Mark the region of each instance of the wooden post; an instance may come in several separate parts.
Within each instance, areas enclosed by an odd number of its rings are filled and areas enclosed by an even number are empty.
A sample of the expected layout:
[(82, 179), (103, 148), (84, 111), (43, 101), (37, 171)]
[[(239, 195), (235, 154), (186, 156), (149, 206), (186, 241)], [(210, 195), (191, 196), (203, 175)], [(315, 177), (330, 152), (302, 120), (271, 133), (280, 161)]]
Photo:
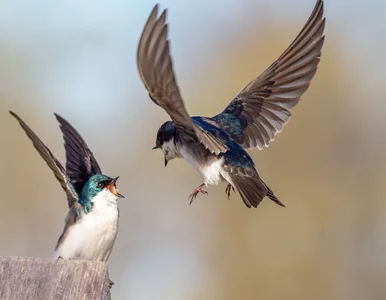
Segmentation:
[(107, 262), (79, 260), (50, 259), (40, 258), (0, 257), (0, 300), (57, 300), (61, 299), (72, 300), (110, 300), (110, 292)]

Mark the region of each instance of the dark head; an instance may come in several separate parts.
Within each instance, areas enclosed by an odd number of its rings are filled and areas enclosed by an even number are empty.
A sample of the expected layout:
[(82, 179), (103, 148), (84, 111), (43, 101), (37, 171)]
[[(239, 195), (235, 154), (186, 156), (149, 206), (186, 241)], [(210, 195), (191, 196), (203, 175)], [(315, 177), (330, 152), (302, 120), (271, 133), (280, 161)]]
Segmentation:
[(179, 156), (177, 149), (176, 149), (174, 137), (175, 137), (176, 129), (175, 123), (171, 121), (167, 121), (160, 127), (157, 133), (156, 146), (152, 148), (154, 149), (160, 149), (164, 152), (165, 162), (165, 166), (167, 165), (168, 161), (174, 158)]
[(89, 178), (89, 179), (84, 186), (81, 193), (79, 202), (84, 208), (86, 213), (90, 210), (92, 205), (93, 199), (102, 192), (108, 202), (110, 199), (111, 201), (116, 200), (119, 198), (123, 198), (125, 197), (118, 192), (116, 186), (116, 182), (119, 177), (114, 178), (114, 179), (102, 174), (96, 174)]

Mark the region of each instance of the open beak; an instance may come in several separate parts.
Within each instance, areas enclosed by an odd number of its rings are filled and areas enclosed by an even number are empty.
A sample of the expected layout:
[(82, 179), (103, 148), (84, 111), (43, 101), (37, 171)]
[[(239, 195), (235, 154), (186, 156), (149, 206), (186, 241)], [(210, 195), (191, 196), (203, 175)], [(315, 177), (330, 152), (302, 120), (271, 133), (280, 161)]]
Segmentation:
[(122, 194), (118, 193), (116, 186), (116, 182), (119, 177), (119, 176), (115, 178), (114, 178), (107, 187), (111, 193), (120, 198), (125, 198)]

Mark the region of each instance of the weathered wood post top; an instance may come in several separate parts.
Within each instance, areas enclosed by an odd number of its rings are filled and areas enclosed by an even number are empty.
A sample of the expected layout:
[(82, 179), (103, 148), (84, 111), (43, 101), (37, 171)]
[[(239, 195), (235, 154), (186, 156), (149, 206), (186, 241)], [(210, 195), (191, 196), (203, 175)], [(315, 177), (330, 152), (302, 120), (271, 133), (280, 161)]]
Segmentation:
[(62, 299), (75, 300), (109, 300), (110, 298), (108, 267), (106, 262), (79, 260), (50, 259), (42, 258), (4, 257), (0, 257), (0, 300), (58, 300)]

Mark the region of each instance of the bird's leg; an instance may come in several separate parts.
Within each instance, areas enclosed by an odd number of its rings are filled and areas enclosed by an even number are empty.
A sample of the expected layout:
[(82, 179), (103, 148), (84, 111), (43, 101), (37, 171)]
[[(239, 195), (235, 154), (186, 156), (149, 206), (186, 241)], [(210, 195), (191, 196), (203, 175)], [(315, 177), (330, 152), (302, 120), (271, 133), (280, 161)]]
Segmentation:
[(112, 282), (110, 278), (109, 280), (109, 288), (111, 289), (114, 284), (113, 280)]
[(225, 192), (228, 196), (228, 199), (230, 199), (230, 194), (232, 188), (233, 192), (235, 192), (234, 186), (229, 183), (226, 188)]
[(198, 193), (206, 194), (207, 196), (208, 192), (201, 189), (205, 186), (205, 183), (202, 184), (196, 188), (193, 192), (189, 197), (188, 199), (190, 199), (190, 206), (191, 204), (196, 197), (197, 197)]

